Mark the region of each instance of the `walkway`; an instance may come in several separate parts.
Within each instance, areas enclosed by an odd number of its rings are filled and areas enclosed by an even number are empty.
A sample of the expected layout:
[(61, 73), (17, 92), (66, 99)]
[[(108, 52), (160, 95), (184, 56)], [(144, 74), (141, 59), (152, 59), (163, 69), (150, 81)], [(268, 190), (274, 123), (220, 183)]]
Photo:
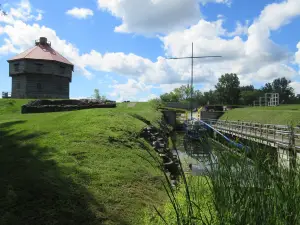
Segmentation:
[(213, 120), (203, 120), (205, 122), (221, 132), (229, 134), (246, 139), (247, 139), (274, 147), (295, 148), (296, 150), (300, 150), (300, 128), (296, 127), (280, 125), (272, 124), (264, 124), (248, 122), (238, 121)]

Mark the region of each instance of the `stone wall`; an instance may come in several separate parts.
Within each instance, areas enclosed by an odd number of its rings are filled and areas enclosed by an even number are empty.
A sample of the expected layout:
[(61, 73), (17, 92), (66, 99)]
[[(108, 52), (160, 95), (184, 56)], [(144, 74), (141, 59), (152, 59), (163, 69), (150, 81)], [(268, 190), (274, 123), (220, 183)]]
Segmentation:
[(51, 112), (70, 111), (95, 108), (115, 108), (116, 106), (116, 102), (112, 101), (107, 101), (87, 100), (34, 100), (36, 101), (32, 101), (27, 104), (22, 106), (21, 111), (22, 114), (33, 113), (42, 113)]

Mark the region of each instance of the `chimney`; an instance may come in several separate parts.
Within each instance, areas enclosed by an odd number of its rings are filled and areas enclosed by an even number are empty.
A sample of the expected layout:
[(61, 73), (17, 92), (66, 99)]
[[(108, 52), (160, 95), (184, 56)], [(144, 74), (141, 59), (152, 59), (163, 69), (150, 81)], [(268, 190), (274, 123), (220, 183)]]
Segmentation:
[(46, 45), (47, 43), (47, 38), (45, 37), (40, 37), (40, 41), (39, 41), (41, 45)]

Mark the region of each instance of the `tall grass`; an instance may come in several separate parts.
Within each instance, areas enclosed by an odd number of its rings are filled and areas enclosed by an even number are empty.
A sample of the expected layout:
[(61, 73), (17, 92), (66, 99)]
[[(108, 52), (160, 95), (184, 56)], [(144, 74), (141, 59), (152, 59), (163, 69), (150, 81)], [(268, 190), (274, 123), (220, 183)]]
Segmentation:
[[(166, 204), (164, 209), (157, 210), (159, 216), (149, 224), (176, 224), (181, 225), (204, 224), (250, 224), (270, 224), (281, 225), (286, 224), (291, 225), (300, 223), (300, 173), (298, 167), (291, 169), (285, 168), (279, 165), (273, 153), (277, 150), (253, 144), (250, 146), (251, 150), (251, 155), (245, 154), (234, 147), (221, 145), (206, 139), (198, 142), (197, 147), (190, 141), (184, 146), (189, 154), (202, 152), (201, 147), (210, 142), (211, 152), (210, 157), (211, 166), (207, 168), (206, 173), (199, 176), (192, 176), (186, 172), (186, 168), (180, 167), (181, 172), (180, 177), (181, 183), (175, 190), (170, 186), (166, 185), (165, 189), (168, 194), (170, 202)], [(214, 165), (212, 157), (216, 158), (218, 163)]]

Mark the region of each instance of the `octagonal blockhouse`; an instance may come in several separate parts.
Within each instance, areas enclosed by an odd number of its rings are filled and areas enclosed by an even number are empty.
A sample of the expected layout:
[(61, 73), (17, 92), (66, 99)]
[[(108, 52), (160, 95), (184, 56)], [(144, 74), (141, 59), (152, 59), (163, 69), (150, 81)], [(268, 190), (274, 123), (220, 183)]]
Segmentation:
[(47, 41), (47, 38), (42, 37), (37, 41), (35, 42), (35, 46), (9, 60), (8, 59), (9, 67), (9, 76), (12, 77), (12, 89), (11, 98), (30, 98), (34, 99), (38, 98), (57, 99), (69, 99), (69, 86), (72, 79), (72, 73), (74, 69), (74, 65), (51, 47), (51, 43)]

